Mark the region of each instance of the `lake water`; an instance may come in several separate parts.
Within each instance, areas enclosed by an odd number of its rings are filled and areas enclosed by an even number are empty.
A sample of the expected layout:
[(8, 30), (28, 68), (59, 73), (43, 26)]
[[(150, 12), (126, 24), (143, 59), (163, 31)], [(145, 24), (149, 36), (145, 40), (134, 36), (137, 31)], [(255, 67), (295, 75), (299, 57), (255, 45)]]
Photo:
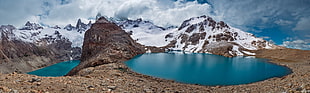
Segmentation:
[(139, 55), (134, 58), (124, 63), (131, 69), (136, 72), (147, 75), (165, 79), (174, 80), (178, 82), (193, 84), (208, 85), (234, 85), (245, 84), (259, 81), (274, 77), (281, 77), (291, 73), (290, 69), (286, 67), (277, 65), (272, 63), (268, 63), (266, 59), (260, 59), (252, 57), (236, 57), (230, 58), (216, 55), (195, 53), (190, 54), (176, 53), (152, 53), (146, 54)]
[(81, 62), (78, 60), (73, 60), (71, 61), (67, 61), (58, 63), (44, 68), (40, 69), (30, 72), (26, 73), (28, 74), (37, 75), (37, 76), (52, 77), (64, 76), (65, 75), (71, 70), (79, 64)]

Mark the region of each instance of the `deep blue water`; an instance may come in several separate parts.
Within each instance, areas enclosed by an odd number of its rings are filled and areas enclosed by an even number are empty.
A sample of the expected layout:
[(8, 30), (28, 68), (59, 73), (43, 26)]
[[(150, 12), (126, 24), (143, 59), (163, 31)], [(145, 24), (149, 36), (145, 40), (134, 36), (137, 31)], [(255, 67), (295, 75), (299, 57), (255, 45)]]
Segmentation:
[(77, 66), (80, 62), (79, 60), (73, 60), (71, 61), (67, 61), (58, 63), (44, 68), (40, 69), (30, 72), (26, 73), (29, 74), (36, 75), (38, 76), (53, 77), (63, 76), (67, 74), (70, 70)]
[(234, 85), (245, 84), (259, 81), (274, 77), (281, 77), (291, 73), (290, 69), (286, 67), (267, 62), (269, 60), (250, 57), (236, 57), (230, 58), (216, 55), (195, 53), (191, 54), (169, 53), (152, 53), (146, 54), (139, 55), (134, 58), (124, 63), (131, 69), (136, 72), (147, 75), (161, 78), (165, 79), (174, 80), (178, 82), (194, 84), (207, 85)]

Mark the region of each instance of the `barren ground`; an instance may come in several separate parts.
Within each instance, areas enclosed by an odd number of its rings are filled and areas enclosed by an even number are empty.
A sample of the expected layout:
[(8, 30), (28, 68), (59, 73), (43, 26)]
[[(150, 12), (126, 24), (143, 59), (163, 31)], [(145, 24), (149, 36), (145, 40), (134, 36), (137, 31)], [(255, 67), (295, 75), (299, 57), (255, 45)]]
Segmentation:
[(4, 92), (37, 93), (92, 93), (90, 92), (99, 93), (112, 92), (116, 93), (123, 92), (157, 92), (175, 92), (173, 93), (181, 92), (204, 92), (230, 93), (237, 92), (301, 92), (310, 93), (310, 51), (297, 50), (293, 49), (279, 49), (277, 50), (261, 50), (257, 52), (257, 57), (272, 59), (271, 63), (272, 62), (281, 65), (289, 67), (293, 72), (292, 74), (279, 78), (273, 78), (262, 81), (249, 84), (238, 85), (228, 86), (205, 86), (188, 84), (184, 84), (168, 80), (161, 79), (139, 74), (131, 71), (122, 63), (112, 63), (99, 66), (95, 67), (86, 68), (81, 71), (75, 76), (53, 77), (41, 77), (32, 75), (12, 73), (13, 74), (0, 74), (0, 93)]

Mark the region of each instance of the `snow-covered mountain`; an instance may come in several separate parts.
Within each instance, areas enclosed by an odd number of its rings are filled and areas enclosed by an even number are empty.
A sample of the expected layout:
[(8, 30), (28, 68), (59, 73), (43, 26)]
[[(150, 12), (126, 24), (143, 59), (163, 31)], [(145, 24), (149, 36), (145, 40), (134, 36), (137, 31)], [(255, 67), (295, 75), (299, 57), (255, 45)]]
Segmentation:
[(216, 54), (220, 53), (221, 55), (228, 56), (233, 56), (252, 55), (256, 55), (250, 51), (254, 50), (263, 49), (270, 49), (278, 47), (266, 41), (261, 38), (256, 38), (253, 34), (242, 31), (239, 29), (229, 26), (225, 23), (223, 21), (217, 22), (210, 17), (205, 16), (201, 16), (199, 17), (191, 18), (187, 20), (184, 21), (177, 31), (172, 34), (173, 38), (174, 38), (173, 45), (176, 45), (171, 49), (177, 50), (181, 50), (193, 52), (204, 53), (211, 53)]
[(51, 43), (57, 42), (60, 40), (67, 40), (71, 42), (72, 43), (72, 47), (82, 47), (84, 35), (85, 31), (91, 26), (91, 22), (90, 22), (87, 24), (84, 23), (79, 19), (75, 27), (70, 24), (62, 28), (56, 25), (57, 26), (51, 27), (44, 27), (39, 25), (39, 24), (27, 22), (24, 27), (22, 27), (19, 29), (17, 29), (13, 26), (3, 26), (3, 29), (11, 30), (12, 34), (9, 38), (9, 39), (13, 39), (21, 40), (27, 42), (33, 43), (39, 46), (53, 44)]
[(167, 28), (160, 27), (153, 24), (152, 22), (148, 21), (143, 21), (142, 19), (138, 19), (136, 20), (131, 20), (119, 21), (117, 24), (124, 30), (128, 33), (132, 35), (130, 36), (139, 43), (143, 45), (150, 46), (162, 47), (167, 45), (169, 44), (171, 40), (166, 40), (165, 36), (170, 33), (174, 31), (173, 27)]
[(81, 48), (83, 43), (84, 35), (85, 31), (91, 26), (91, 23), (87, 24), (82, 23), (79, 19), (75, 27), (70, 24), (64, 28), (58, 27), (60, 26), (48, 27), (40, 26), (39, 24), (28, 22), (21, 28), (17, 28), (11, 25), (0, 25), (0, 60), (0, 69), (0, 73), (5, 73), (18, 72), (23, 73), (59, 62), (63, 61), (74, 60), (80, 60), (81, 56)]
[(148, 21), (142, 21), (141, 19), (135, 20), (129, 20), (118, 23), (126, 32), (130, 33), (132, 38), (142, 45), (150, 46), (163, 47), (168, 48), (172, 50), (180, 50), (188, 52), (203, 53), (209, 53), (227, 56), (235, 56), (252, 55), (256, 55), (252, 51), (260, 49), (269, 49), (278, 48), (278, 46), (272, 44), (260, 38), (255, 37), (253, 34), (242, 31), (239, 29), (230, 26), (223, 22), (224, 21), (217, 22), (210, 17), (206, 16), (201, 16), (199, 17), (194, 17), (184, 21), (178, 28), (171, 28), (167, 29), (160, 27), (156, 26)]
[[(280, 48), (280, 47), (272, 44), (260, 38), (255, 37), (254, 35), (240, 30), (236, 28), (232, 27), (221, 21), (217, 22), (210, 17), (204, 16), (194, 17), (184, 21), (179, 27), (171, 27), (165, 28), (154, 25), (151, 21), (143, 21), (142, 19), (132, 20), (120, 20), (116, 18), (108, 18), (104, 20), (99, 20), (101, 17), (97, 20), (97, 25), (93, 26), (89, 33), (93, 34), (93, 38), (90, 34), (87, 38), (88, 42), (95, 42), (99, 41), (104, 45), (108, 43), (119, 49), (126, 48), (129, 41), (132, 43), (128, 45), (136, 44), (135, 41), (141, 44), (135, 45), (139, 47), (138, 52), (162, 52), (166, 49), (175, 50), (179, 50), (187, 52), (202, 53), (208, 53), (226, 56), (230, 57), (235, 56), (242, 56), (255, 55), (255, 51), (261, 49), (269, 49)], [(11, 25), (0, 25), (0, 58), (6, 60), (0, 60), (0, 63), (8, 63), (5, 67), (13, 64), (17, 66), (5, 69), (7, 72), (18, 71), (28, 71), (46, 65), (46, 62), (59, 62), (71, 59), (78, 60), (81, 58), (81, 49), (83, 45), (85, 31), (91, 27), (92, 23), (85, 24), (79, 19), (74, 27), (70, 24), (64, 27), (55, 26), (53, 27), (45, 27), (35, 23), (27, 22), (24, 27), (18, 28)], [(25, 67), (25, 64), (31, 64), (27, 70), (17, 70)], [(91, 31), (94, 31), (105, 37), (100, 37)], [(108, 30), (108, 32), (99, 32), (103, 29)], [(26, 61), (30, 59), (37, 59), (34, 61)], [(115, 46), (115, 44), (120, 44), (124, 46)], [(112, 39), (107, 41), (101, 38)], [(124, 33), (121, 29), (125, 30), (128, 33)], [(131, 52), (137, 52), (136, 50), (132, 50)], [(135, 46), (133, 46), (128, 49), (132, 49)], [(120, 28), (115, 26), (116, 23)], [(124, 43), (124, 45), (120, 43), (120, 41)], [(97, 49), (97, 47), (89, 47)], [(122, 52), (114, 52), (118, 54)], [(126, 38), (130, 35), (131, 38)], [(113, 31), (115, 32), (109, 32), (109, 30)], [(18, 64), (14, 64), (17, 62), (18, 60)], [(97, 44), (93, 44), (92, 46)], [(106, 36), (111, 35), (113, 36)]]
[[(269, 43), (261, 38), (257, 38), (252, 34), (242, 31), (239, 29), (230, 26), (223, 22), (224, 21), (217, 22), (210, 17), (206, 16), (202, 16), (198, 17), (194, 17), (184, 21), (179, 27), (171, 27), (165, 28), (154, 25), (151, 21), (143, 21), (142, 19), (132, 20), (117, 20), (114, 18), (106, 18), (113, 22), (119, 26), (128, 33), (137, 42), (143, 45), (148, 46), (152, 46), (166, 48), (173, 50), (180, 50), (188, 52), (203, 53), (209, 53), (227, 56), (232, 56), (255, 55), (252, 50), (278, 48), (278, 46)], [(37, 24), (28, 22), (25, 25), (25, 26), (19, 29), (15, 29), (15, 27), (9, 27), (8, 30), (12, 30), (13, 35), (9, 36), (12, 38), (20, 39), (20, 40), (34, 43), (39, 46), (43, 45), (47, 45), (57, 41), (65, 39), (72, 42), (72, 47), (82, 47), (84, 36), (85, 31), (91, 27), (91, 21), (87, 24), (82, 23), (79, 19), (75, 27), (70, 24), (62, 28), (57, 26), (51, 27), (43, 27)]]

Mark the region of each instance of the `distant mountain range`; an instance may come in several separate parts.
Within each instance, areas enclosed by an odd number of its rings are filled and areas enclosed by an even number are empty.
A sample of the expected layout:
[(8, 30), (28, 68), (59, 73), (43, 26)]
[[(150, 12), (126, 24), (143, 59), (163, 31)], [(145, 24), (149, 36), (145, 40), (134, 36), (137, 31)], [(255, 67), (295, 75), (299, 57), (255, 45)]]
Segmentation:
[[(160, 47), (161, 49), (172, 50), (180, 50), (185, 52), (208, 53), (226, 56), (230, 57), (235, 56), (244, 56), (255, 55), (254, 51), (260, 49), (270, 49), (281, 48), (251, 34), (230, 26), (222, 21), (217, 22), (210, 17), (206, 16), (202, 16), (198, 17), (194, 17), (184, 21), (180, 26), (176, 27), (172, 26), (166, 28), (154, 25), (151, 21), (143, 21), (142, 19), (132, 20), (118, 20), (115, 18), (105, 18), (109, 21), (117, 25), (127, 32), (134, 41), (144, 46), (155, 47)], [(27, 22), (22, 28), (17, 28), (11, 25), (2, 25), (0, 29), (1, 33), (0, 35), (1, 47), (0, 58), (8, 60), (6, 61), (2, 60), (0, 63), (9, 62), (16, 58), (32, 56), (33, 55), (42, 58), (40, 52), (48, 52), (48, 55), (53, 55), (53, 57), (44, 56), (51, 59), (48, 60), (56, 59), (61, 60), (68, 60), (72, 59), (79, 60), (81, 55), (81, 49), (83, 45), (84, 35), (87, 30), (92, 26), (92, 23), (85, 24), (79, 19), (74, 27), (70, 23), (64, 27), (55, 26), (51, 27), (45, 27), (35, 23)], [(22, 54), (18, 54), (19, 49), (26, 48)], [(14, 50), (16, 52), (11, 52), (10, 50)], [(45, 50), (40, 50), (41, 47)], [(14, 46), (19, 45), (21, 46)], [(13, 46), (15, 47), (8, 47)], [(20, 56), (13, 56), (18, 55)]]
[(202, 16), (198, 17), (194, 17), (184, 21), (179, 27), (171, 27), (165, 28), (157, 26), (152, 23), (148, 21), (142, 21), (142, 19), (122, 21), (117, 24), (122, 27), (125, 31), (131, 34), (131, 37), (139, 43), (148, 46), (165, 47), (171, 50), (181, 50), (187, 52), (204, 53), (208, 53), (226, 56), (243, 56), (256, 55), (250, 51), (261, 49), (269, 49), (280, 48), (280, 47), (270, 43), (267, 41), (260, 38), (255, 37), (253, 34), (242, 31), (239, 29), (230, 26), (223, 22), (224, 21), (217, 22), (210, 17), (206, 16)]
[(75, 27), (70, 24), (62, 28), (58, 26), (50, 27), (44, 27), (39, 25), (39, 24), (28, 22), (21, 28), (17, 28), (11, 25), (1, 25), (0, 30), (0, 44), (1, 42), (0, 49), (0, 72), (2, 73), (19, 72), (23, 73), (29, 71), (31, 71), (38, 68), (47, 66), (58, 62), (70, 60), (79, 60), (81, 55), (81, 47), (83, 43), (84, 35), (85, 31), (91, 26), (91, 23), (87, 24), (82, 23), (79, 19)]

